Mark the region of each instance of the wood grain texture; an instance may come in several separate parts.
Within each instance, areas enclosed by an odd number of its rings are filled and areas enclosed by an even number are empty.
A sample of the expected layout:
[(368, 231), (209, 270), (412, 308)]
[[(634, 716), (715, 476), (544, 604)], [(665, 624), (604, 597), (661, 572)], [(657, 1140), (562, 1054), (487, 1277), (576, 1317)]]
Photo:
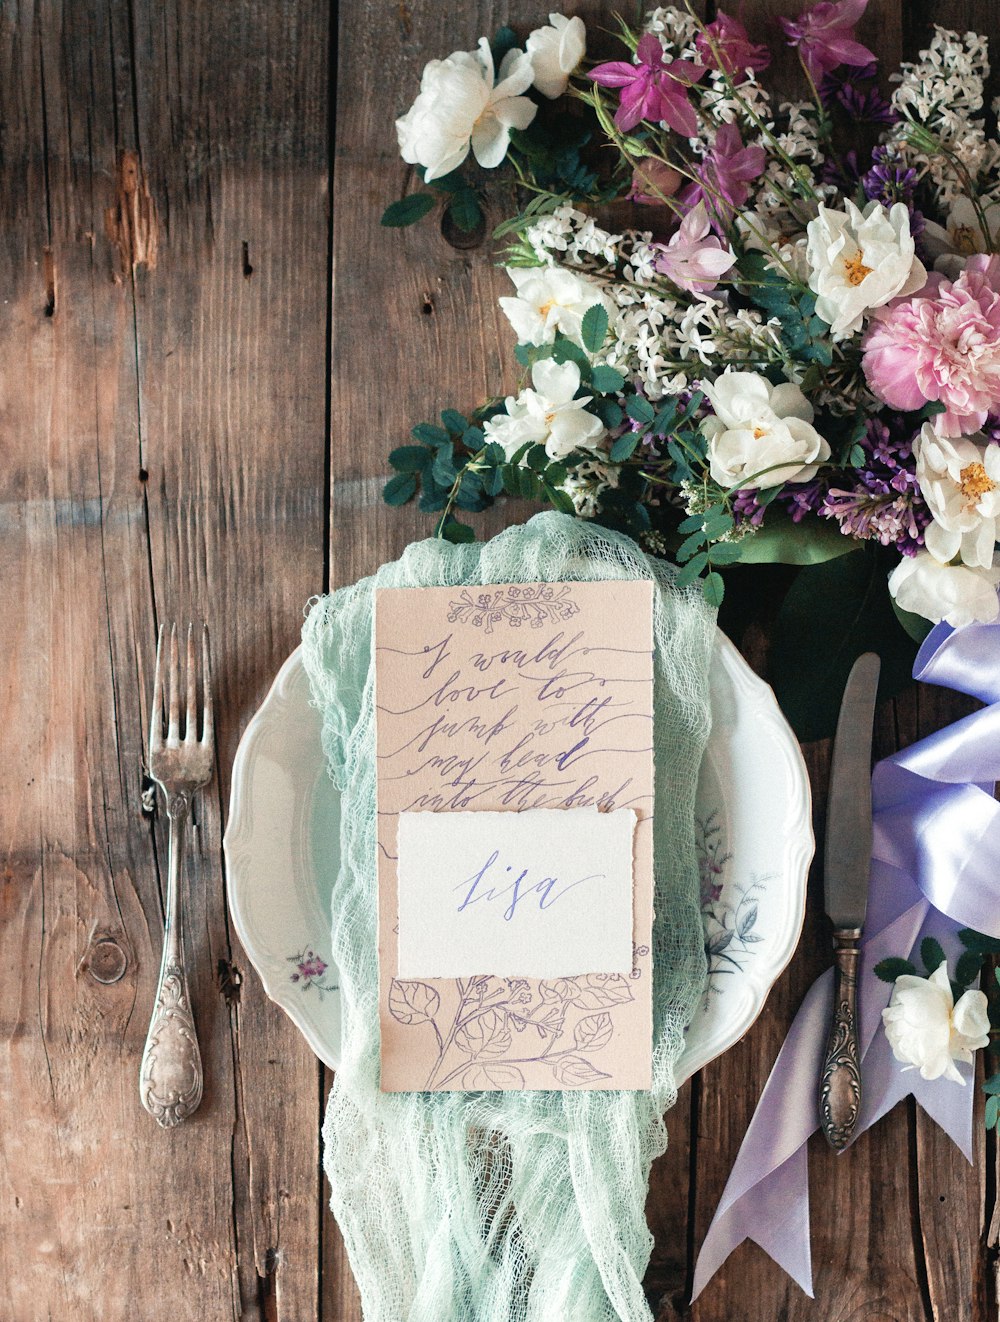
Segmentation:
[[(505, 283), (487, 247), (456, 250), (429, 221), (403, 234), (379, 228), (381, 209), (415, 184), (397, 155), (392, 119), (411, 101), (423, 64), (509, 22), (525, 32), (548, 11), (524, 0), (449, 5), (343, 0), (335, 14), (318, 0), (238, 0), (214, 7), (198, 0), (21, 0), (0, 6), (0, 427), (3, 443), (0, 574), (7, 591), (0, 789), (5, 834), (0, 906), (0, 1320), (60, 1318), (360, 1322), (360, 1304), (322, 1182), (318, 1136), (327, 1081), (290, 1023), (267, 1000), (227, 924), (220, 840), (238, 736), (295, 639), (308, 595), (367, 573), (430, 529), (426, 517), (380, 504), (387, 451), (444, 404), (469, 407), (510, 383), (511, 333), (495, 302)], [(646, 1287), (659, 1319), (827, 1322), (864, 1318), (979, 1322), (998, 1317), (993, 1270), (982, 1245), (994, 1180), (982, 1138), (971, 1169), (925, 1117), (902, 1105), (840, 1159), (818, 1141), (810, 1148), (816, 1300), (808, 1300), (754, 1245), (739, 1248), (691, 1310), (685, 1303), (697, 1251), (772, 1063), (804, 991), (828, 960), (820, 874), (815, 867), (801, 948), (747, 1037), (685, 1089), (670, 1118), (671, 1146), (654, 1168), (646, 1214), (656, 1241)], [(206, 1064), (206, 1099), (193, 1122), (165, 1134), (138, 1107), (137, 1070), (154, 989), (162, 932), (164, 825), (143, 815), (143, 756), (156, 622), (202, 615), (215, 638), (220, 773), (200, 804), (188, 865), (187, 909), (194, 1006)], [(997, 32), (989, 0), (872, 0), (860, 36), (889, 60), (915, 52), (933, 22)], [(968, 710), (954, 695), (916, 688), (878, 713), (877, 752), (906, 744)], [(829, 749), (806, 748), (821, 837)], [(746, 25), (799, 8), (797, 0), (745, 0)], [(588, 0), (559, 7), (606, 25), (614, 5)], [(766, 646), (748, 637), (747, 650), (766, 672)], [(508, 505), (485, 522), (493, 530), (519, 514)]]
[[(303, 599), (323, 586), (327, 245), (326, 57), (329, 27), (325, 5), (242, 6), (238, 17), (218, 7), (72, 3), (2, 10), (3, 69), (2, 428), (7, 450), (0, 558), (13, 593), (4, 713), (8, 752), (2, 774), (6, 829), (0, 1094), (22, 1117), (0, 1137), (0, 1316), (18, 1322), (41, 1318), (307, 1318), (318, 1314), (318, 1064), (254, 981), (228, 930), (221, 863), (222, 812), (237, 735), (296, 636)], [(137, 1106), (137, 1073), (161, 947), (163, 830), (141, 813), (144, 733), (157, 619), (203, 615), (214, 631), (218, 696), (219, 777), (200, 801), (187, 870), (188, 949), (198, 1030), (207, 1065), (206, 1096), (196, 1119), (163, 1133)], [(106, 986), (91, 972), (91, 952), (110, 937), (127, 955), (125, 977)], [(254, 277), (244, 275), (244, 242), (252, 254)]]

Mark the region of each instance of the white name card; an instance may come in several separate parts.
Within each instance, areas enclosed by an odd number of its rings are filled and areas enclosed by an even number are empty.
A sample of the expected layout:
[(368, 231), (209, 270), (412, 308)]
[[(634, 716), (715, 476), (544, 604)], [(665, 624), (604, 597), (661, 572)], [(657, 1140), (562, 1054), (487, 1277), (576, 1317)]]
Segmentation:
[(633, 845), (637, 816), (631, 808), (603, 812), (594, 807), (497, 812), (401, 812), (398, 819), (398, 974), (399, 978), (464, 977), (486, 973), (547, 979), (589, 973), (629, 974), (633, 967)]

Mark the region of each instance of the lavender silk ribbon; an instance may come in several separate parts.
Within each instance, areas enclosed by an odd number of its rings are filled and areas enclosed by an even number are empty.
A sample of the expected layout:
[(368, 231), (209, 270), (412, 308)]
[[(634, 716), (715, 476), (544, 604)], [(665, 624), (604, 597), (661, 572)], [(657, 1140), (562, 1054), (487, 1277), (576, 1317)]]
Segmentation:
[[(988, 706), (877, 764), (873, 773), (874, 838), (867, 921), (861, 949), (858, 1007), (864, 1095), (855, 1137), (873, 1124), (910, 1093), (971, 1161), (973, 1097), (972, 1067), (960, 1066), (966, 1087), (947, 1080), (927, 1081), (894, 1061), (880, 1023), (892, 989), (871, 971), (880, 960), (912, 952), (926, 935), (940, 940), (951, 962), (960, 947), (954, 933), (967, 926), (1000, 939), (1000, 805), (991, 797), (1000, 773), (1000, 621), (956, 630), (941, 624), (930, 633), (915, 659), (914, 678), (970, 694)], [(810, 988), (782, 1046), (744, 1140), (696, 1263), (692, 1299), (696, 1298), (733, 1249), (745, 1239), (753, 1239), (812, 1297), (807, 1150), (807, 1140), (818, 1127), (818, 1084), (832, 1010), (832, 971), (826, 972)]]

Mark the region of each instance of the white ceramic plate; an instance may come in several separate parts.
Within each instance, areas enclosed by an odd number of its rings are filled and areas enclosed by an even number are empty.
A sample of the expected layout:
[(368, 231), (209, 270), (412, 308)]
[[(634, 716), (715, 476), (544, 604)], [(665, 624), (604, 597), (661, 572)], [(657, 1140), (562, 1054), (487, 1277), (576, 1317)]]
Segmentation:
[[(713, 728), (700, 776), (696, 813), (702, 880), (702, 911), (710, 970), (705, 993), (689, 1030), (678, 1077), (685, 1079), (739, 1040), (759, 1014), (769, 990), (794, 952), (802, 926), (806, 876), (813, 849), (808, 782), (800, 750), (768, 687), (756, 677), (724, 635), (717, 633), (710, 678)], [(245, 731), (234, 764), (229, 820), (225, 838), (230, 910), (236, 930), (269, 996), (288, 1013), (319, 1058), (334, 1069), (339, 1063), (341, 1024), (337, 973), (330, 954), (330, 897), (338, 865), (339, 797), (326, 772), (320, 741), (320, 714), (310, 705), (308, 680), (297, 648), (280, 670), (267, 697)]]

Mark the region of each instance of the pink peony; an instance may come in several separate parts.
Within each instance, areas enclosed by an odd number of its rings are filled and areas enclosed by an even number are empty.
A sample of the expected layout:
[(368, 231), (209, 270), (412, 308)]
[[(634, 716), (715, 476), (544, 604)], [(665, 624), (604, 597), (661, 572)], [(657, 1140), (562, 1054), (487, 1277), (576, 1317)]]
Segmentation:
[(718, 238), (710, 234), (710, 224), (704, 205), (699, 203), (685, 218), (667, 245), (661, 248), (655, 262), (656, 269), (680, 288), (695, 294), (707, 293), (715, 289), (721, 276), (733, 266), (737, 257), (729, 250), (723, 248)]
[(854, 40), (854, 27), (864, 13), (869, 0), (823, 0), (805, 11), (794, 20), (784, 18), (780, 20), (790, 46), (797, 47), (803, 64), (814, 81), (840, 65), (863, 67), (876, 61), (876, 56), (866, 47)]
[(981, 254), (970, 257), (962, 274), (953, 282), (934, 272), (919, 294), (877, 310), (863, 342), (865, 375), (873, 392), (886, 404), (903, 411), (914, 411), (930, 401), (943, 403), (946, 410), (933, 418), (935, 430), (942, 436), (968, 435), (982, 428), (989, 412), (1000, 406), (1000, 257)]
[(767, 68), (770, 62), (770, 54), (766, 46), (752, 43), (743, 24), (725, 13), (719, 12), (717, 18), (700, 33), (696, 40), (696, 49), (704, 64), (712, 68), (719, 68), (731, 78), (741, 78), (749, 70), (759, 72)]
[(603, 63), (594, 68), (588, 76), (599, 85), (621, 89), (619, 105), (614, 122), (621, 131), (628, 132), (642, 120), (665, 123), (685, 137), (694, 137), (698, 131), (698, 116), (686, 96), (690, 87), (701, 79), (707, 70), (703, 66), (682, 60), (667, 61), (658, 37), (648, 32), (638, 43), (635, 63), (620, 61)]

